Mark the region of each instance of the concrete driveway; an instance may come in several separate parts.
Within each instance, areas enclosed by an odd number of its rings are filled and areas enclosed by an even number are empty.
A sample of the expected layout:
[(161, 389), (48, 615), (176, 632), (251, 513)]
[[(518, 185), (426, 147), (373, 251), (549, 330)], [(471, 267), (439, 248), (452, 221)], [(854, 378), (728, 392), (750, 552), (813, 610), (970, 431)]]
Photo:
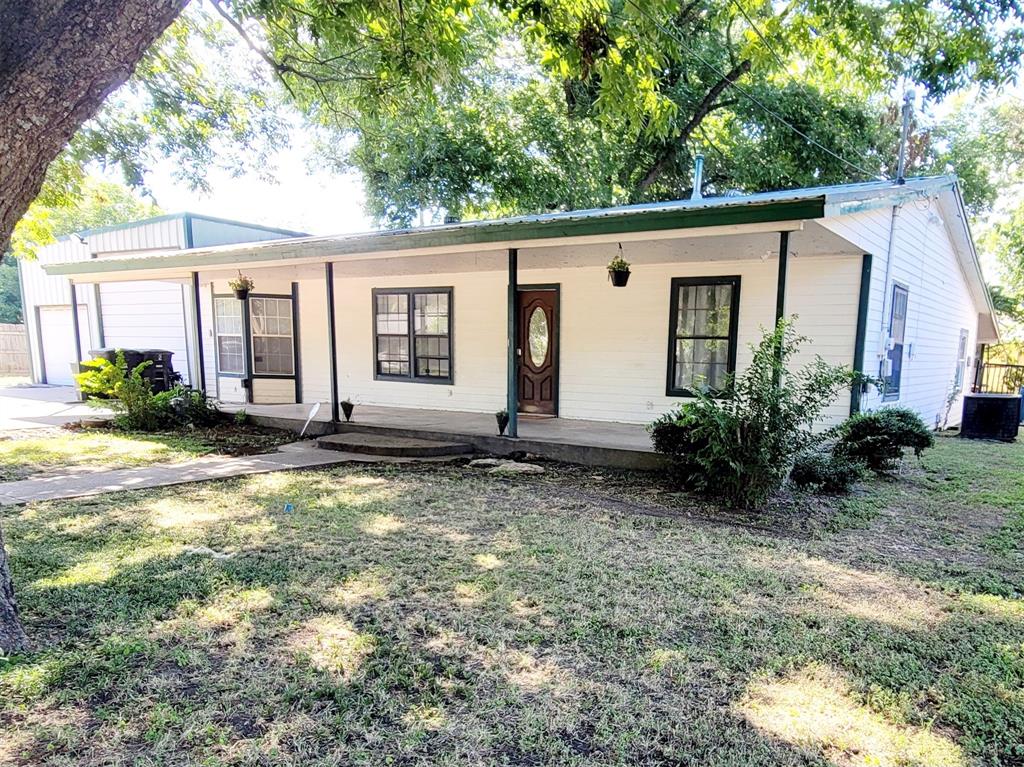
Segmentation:
[(20, 383), (0, 386), (0, 432), (17, 430), (50, 428), (86, 418), (93, 418), (109, 414), (107, 411), (90, 407), (76, 399), (76, 392), (73, 387), (38, 385)]

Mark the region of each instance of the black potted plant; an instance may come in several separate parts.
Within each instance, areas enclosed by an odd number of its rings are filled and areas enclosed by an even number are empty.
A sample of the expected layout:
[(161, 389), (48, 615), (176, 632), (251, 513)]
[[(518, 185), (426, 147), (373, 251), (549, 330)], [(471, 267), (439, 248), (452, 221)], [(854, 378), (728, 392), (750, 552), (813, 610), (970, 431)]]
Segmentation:
[(626, 286), (630, 275), (630, 263), (623, 258), (620, 244), (619, 249), (619, 254), (612, 259), (607, 266), (609, 277), (614, 287), (622, 287)]
[(499, 436), (503, 436), (508, 425), (509, 421), (509, 415), (507, 409), (503, 409), (495, 413), (496, 420), (499, 432)]
[(345, 417), (346, 422), (351, 421), (352, 414), (354, 409), (354, 403), (348, 399), (344, 399), (340, 404)]
[(229, 281), (229, 286), (233, 292), (236, 299), (241, 300), (245, 300), (254, 286), (252, 279), (244, 275), (240, 271), (238, 277)]

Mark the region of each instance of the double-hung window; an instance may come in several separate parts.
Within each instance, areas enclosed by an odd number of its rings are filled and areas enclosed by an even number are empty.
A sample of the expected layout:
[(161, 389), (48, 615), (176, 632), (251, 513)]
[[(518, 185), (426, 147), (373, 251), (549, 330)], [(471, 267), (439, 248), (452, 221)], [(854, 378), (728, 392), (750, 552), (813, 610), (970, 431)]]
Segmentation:
[(231, 297), (214, 297), (214, 303), (217, 369), (219, 373), (234, 375), (244, 375), (244, 355), (242, 310), (243, 302)]
[(728, 389), (731, 374), (735, 372), (740, 281), (738, 275), (729, 277), (677, 278), (672, 280), (667, 396), (687, 396), (698, 390), (723, 393)]
[(954, 389), (958, 392), (962, 390), (968, 363), (968, 353), (969, 331), (961, 328), (959, 337), (957, 359), (957, 363), (955, 373)]
[(452, 356), (452, 288), (432, 288), (428, 289), (378, 289), (373, 291), (375, 347), (375, 377), (380, 379), (443, 383), (451, 383), (453, 379)]
[(294, 347), (292, 313), (292, 300), (288, 298), (264, 297), (251, 297), (249, 301), (252, 346), (253, 374), (259, 376), (294, 376)]
[(900, 395), (905, 337), (908, 313), (909, 295), (908, 289), (904, 285), (894, 284), (892, 290), (889, 323), (889, 348), (880, 372), (883, 383), (883, 400), (893, 400), (898, 399)]

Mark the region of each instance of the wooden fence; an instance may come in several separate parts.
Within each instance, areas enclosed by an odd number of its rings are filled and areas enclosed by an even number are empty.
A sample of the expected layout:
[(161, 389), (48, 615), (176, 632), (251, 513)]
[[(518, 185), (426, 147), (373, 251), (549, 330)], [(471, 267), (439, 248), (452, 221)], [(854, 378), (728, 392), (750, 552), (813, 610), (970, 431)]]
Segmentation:
[(25, 326), (21, 324), (0, 324), (0, 375), (29, 375), (30, 369), (29, 354)]

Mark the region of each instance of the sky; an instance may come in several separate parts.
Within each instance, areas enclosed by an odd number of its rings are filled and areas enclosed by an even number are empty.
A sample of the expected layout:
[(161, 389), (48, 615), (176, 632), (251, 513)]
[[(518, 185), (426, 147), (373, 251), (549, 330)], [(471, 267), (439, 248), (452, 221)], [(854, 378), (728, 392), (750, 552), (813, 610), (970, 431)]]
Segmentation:
[(230, 173), (215, 169), (208, 174), (209, 194), (192, 190), (187, 184), (174, 177), (174, 163), (164, 161), (146, 175), (146, 183), (158, 206), (168, 213), (187, 211), (323, 235), (361, 232), (373, 229), (372, 220), (363, 213), (364, 196), (361, 179), (355, 172), (341, 175), (325, 171), (313, 171), (307, 164), (308, 144), (299, 138), (293, 146), (277, 154), (275, 180), (271, 182), (254, 174), (232, 177)]

